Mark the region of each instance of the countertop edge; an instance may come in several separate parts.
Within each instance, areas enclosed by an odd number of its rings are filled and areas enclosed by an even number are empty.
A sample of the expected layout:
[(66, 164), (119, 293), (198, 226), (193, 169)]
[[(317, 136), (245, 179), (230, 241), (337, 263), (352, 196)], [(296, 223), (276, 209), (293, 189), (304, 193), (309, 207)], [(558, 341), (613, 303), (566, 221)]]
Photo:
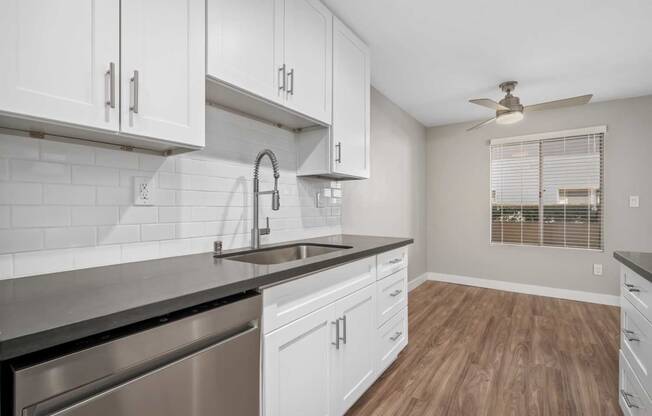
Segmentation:
[(635, 272), (643, 277), (648, 281), (652, 282), (652, 270), (648, 270), (639, 265), (635, 262), (628, 258), (625, 252), (616, 251), (613, 253), (613, 257), (620, 262), (631, 269)]
[[(307, 275), (409, 245), (414, 243), (414, 238), (405, 239), (334, 258), (303, 265), (290, 269), (252, 278), (245, 281), (237, 282), (160, 301), (66, 325), (7, 340), (0, 340), (0, 361), (4, 361), (105, 332), (211, 301), (245, 291), (258, 289), (264, 286), (279, 284), (303, 275)], [(77, 336), (72, 340), (64, 334), (72, 330)], [(48, 338), (48, 345), (43, 345), (36, 340)], [(25, 344), (34, 344), (33, 348), (25, 349)]]

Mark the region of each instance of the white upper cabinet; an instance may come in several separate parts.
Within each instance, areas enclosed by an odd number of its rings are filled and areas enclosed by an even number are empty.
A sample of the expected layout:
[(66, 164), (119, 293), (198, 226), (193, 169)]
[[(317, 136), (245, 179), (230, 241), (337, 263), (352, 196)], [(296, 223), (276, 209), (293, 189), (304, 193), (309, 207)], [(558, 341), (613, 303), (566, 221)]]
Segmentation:
[(192, 149), (204, 146), (205, 80), (205, 5), (203, 0), (2, 0), (0, 22), (0, 126), (156, 150)]
[(283, 7), (283, 0), (207, 0), (207, 72), (208, 76), (272, 101), (283, 103), (285, 95), (278, 87), (284, 82), (282, 70), (283, 58), (282, 54), (283, 42), (282, 25), (277, 24), (277, 11)]
[(205, 4), (203, 0), (123, 0), (121, 12), (122, 51), (122, 77), (121, 84), (122, 106), (122, 131), (131, 134), (199, 146), (204, 146), (205, 114)]
[[(227, 91), (209, 84), (209, 99), (223, 105), (291, 127), (301, 127), (331, 124), (332, 113), (332, 13), (317, 0), (207, 0), (207, 75), (209, 79), (247, 93), (240, 98)], [(270, 101), (276, 108), (270, 109), (263, 102), (247, 100), (247, 94)], [(278, 109), (311, 120), (306, 123), (286, 115), (278, 113)]]
[(119, 16), (120, 0), (2, 0), (0, 16), (0, 102), (0, 113), (39, 118), (64, 123), (116, 131), (119, 127), (118, 99), (119, 63)]
[(333, 171), (339, 174), (363, 178), (369, 178), (370, 144), (370, 55), (367, 46), (350, 30), (337, 19), (334, 19), (333, 30), (333, 118), (331, 150), (334, 157), (331, 158)]
[(317, 0), (285, 0), (284, 5), (284, 58), (286, 77), (286, 105), (295, 110), (327, 124), (331, 124), (332, 104), (332, 13)]

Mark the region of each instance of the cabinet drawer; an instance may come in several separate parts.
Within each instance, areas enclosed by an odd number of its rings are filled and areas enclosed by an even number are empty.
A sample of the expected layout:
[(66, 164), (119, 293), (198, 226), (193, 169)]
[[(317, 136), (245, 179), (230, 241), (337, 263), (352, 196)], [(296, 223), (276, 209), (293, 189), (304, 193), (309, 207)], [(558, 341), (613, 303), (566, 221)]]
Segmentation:
[(650, 282), (625, 266), (621, 266), (621, 282), (622, 286), (621, 290), (624, 297), (630, 301), (643, 315), (648, 321), (652, 321), (652, 282)]
[(329, 304), (376, 281), (376, 257), (369, 257), (294, 280), (264, 289), (263, 294), (263, 316), (262, 323), (263, 333), (268, 333), (276, 329)]
[(397, 357), (400, 351), (407, 345), (408, 339), (408, 316), (407, 307), (405, 307), (385, 324), (378, 329), (379, 338), (378, 347), (378, 374), (385, 370)]
[(380, 281), (376, 284), (377, 290), (377, 325), (381, 326), (399, 311), (407, 305), (407, 270), (403, 269)]
[(648, 393), (652, 393), (652, 326), (632, 304), (627, 299), (623, 299), (621, 306), (621, 350), (629, 362), (644, 388)]
[(633, 371), (631, 366), (621, 351), (619, 362), (619, 404), (625, 416), (652, 416), (652, 402), (647, 395)]
[(408, 260), (408, 248), (406, 246), (394, 250), (379, 254), (377, 257), (378, 277), (379, 280), (384, 278), (394, 273), (399, 270), (407, 268)]

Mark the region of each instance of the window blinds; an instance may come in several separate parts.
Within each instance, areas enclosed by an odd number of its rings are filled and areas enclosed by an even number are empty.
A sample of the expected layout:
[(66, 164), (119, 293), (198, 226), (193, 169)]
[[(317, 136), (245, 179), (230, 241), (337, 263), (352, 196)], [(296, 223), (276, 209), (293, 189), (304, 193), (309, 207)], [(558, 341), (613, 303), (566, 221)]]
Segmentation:
[(490, 149), (491, 171), (490, 175), (491, 197), (491, 243), (579, 248), (601, 250), (603, 246), (603, 153), (604, 130), (594, 128), (583, 132), (573, 131), (557, 136), (546, 134), (544, 139), (531, 136), (511, 140), (501, 139), (491, 142)]

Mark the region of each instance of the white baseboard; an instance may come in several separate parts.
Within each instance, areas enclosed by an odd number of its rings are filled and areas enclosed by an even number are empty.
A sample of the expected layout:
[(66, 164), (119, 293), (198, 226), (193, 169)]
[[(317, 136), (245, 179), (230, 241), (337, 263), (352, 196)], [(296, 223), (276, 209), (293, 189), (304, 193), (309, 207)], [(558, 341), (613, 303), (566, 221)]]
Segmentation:
[(433, 272), (429, 272), (427, 278), (428, 280), (445, 282), (506, 291), (549, 297), (600, 304), (616, 306), (620, 306), (620, 296), (556, 288), (503, 281), (463, 276)]
[(413, 279), (408, 281), (408, 292), (410, 292), (423, 283), (427, 280), (428, 280), (429, 274), (427, 272)]

